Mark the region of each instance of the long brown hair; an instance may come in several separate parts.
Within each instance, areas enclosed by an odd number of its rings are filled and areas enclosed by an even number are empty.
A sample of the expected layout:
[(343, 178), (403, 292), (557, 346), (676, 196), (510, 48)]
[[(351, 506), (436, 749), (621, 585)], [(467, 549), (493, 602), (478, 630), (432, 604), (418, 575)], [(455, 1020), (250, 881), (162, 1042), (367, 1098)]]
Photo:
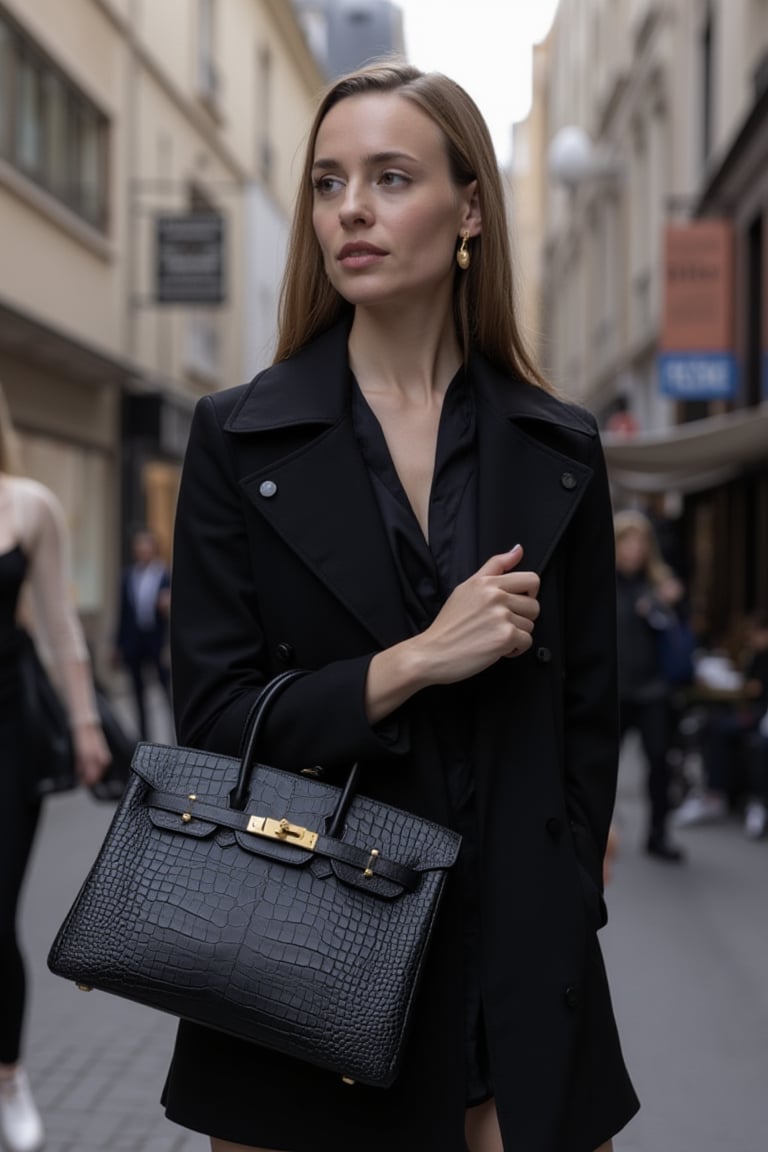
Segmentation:
[(348, 96), (394, 92), (417, 105), (440, 128), (445, 139), (452, 179), (462, 187), (477, 179), (483, 232), (471, 242), (471, 265), (466, 272), (455, 271), (453, 304), (456, 332), (465, 360), (472, 346), (500, 368), (547, 388), (524, 346), (516, 320), (511, 255), (503, 189), (491, 137), (478, 106), (462, 87), (441, 73), (424, 73), (400, 59), (387, 58), (370, 64), (337, 80), (324, 94), (309, 133), (302, 176), (297, 196), (279, 310), (279, 332), (275, 363), (288, 358), (343, 317), (352, 315), (352, 308), (328, 281), (312, 222), (313, 196), (311, 173), (318, 130), (329, 110)]

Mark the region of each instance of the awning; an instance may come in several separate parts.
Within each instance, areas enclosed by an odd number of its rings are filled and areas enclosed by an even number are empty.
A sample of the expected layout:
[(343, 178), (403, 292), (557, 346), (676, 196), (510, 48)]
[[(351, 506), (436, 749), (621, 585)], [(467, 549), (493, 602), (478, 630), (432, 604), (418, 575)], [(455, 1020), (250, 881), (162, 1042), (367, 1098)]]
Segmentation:
[(768, 464), (768, 400), (760, 405), (671, 427), (661, 431), (636, 434), (630, 437), (604, 432), (603, 441), (611, 479), (616, 485), (632, 491), (649, 492), (676, 490), (685, 492), (700, 491), (727, 481), (750, 465), (760, 462)]

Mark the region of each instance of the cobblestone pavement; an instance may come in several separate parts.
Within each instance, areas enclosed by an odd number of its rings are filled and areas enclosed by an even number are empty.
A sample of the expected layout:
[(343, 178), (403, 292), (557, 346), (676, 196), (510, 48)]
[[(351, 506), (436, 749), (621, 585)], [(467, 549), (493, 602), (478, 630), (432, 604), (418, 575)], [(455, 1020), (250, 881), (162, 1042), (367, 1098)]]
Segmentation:
[[(768, 1103), (765, 1038), (768, 1033), (768, 841), (748, 842), (736, 820), (678, 834), (690, 854), (686, 865), (677, 868), (649, 860), (639, 851), (643, 806), (639, 764), (630, 747), (622, 765), (617, 812), (620, 847), (608, 893), (610, 922), (601, 935), (627, 1061), (644, 1107), (615, 1142), (616, 1152), (759, 1152), (768, 1147)], [(47, 950), (106, 832), (114, 806), (95, 803), (88, 794), (77, 793), (49, 799), (24, 898), (22, 932), (30, 964), (31, 997), (26, 1060), (48, 1132), (47, 1152), (208, 1152), (208, 1140), (167, 1122), (159, 1102), (176, 1026), (172, 1019), (99, 992), (84, 993), (46, 971)], [(169, 739), (161, 724), (155, 739)]]

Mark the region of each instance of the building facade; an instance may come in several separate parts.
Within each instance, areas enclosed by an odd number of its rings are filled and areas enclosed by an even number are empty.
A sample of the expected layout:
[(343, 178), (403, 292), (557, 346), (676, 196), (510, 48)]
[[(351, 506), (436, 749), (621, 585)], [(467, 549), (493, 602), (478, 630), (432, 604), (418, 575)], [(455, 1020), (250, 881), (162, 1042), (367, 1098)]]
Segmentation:
[[(766, 381), (766, 195), (768, 51), (768, 4), (763, 0), (561, 0), (548, 43), (548, 78), (545, 95), (548, 147), (537, 154), (546, 176), (546, 222), (538, 257), (542, 279), (540, 356), (555, 383), (601, 418), (617, 502), (681, 508), (680, 525), (693, 600), (713, 638), (726, 634), (733, 616), (768, 607), (767, 553), (768, 525), (768, 423)], [(672, 294), (664, 242), (670, 224), (686, 229), (703, 218), (725, 223), (732, 245), (724, 307), (734, 313), (730, 346), (736, 372), (727, 391), (708, 393), (703, 376), (694, 388), (672, 389), (660, 372), (661, 341)]]
[(400, 8), (389, 0), (292, 0), (312, 51), (329, 79), (334, 79), (361, 66), (375, 57), (394, 53), (404, 54), (403, 14)]
[(169, 555), (178, 476), (194, 402), (202, 393), (249, 378), (268, 359), (274, 340), (276, 304), (301, 143), (325, 79), (290, 5), (278, 0), (90, 0), (0, 0), (0, 303), (0, 376), (20, 435), (24, 470), (51, 485), (61, 497), (72, 530), (77, 602), (96, 649), (112, 623), (117, 571), (132, 529), (148, 523)]

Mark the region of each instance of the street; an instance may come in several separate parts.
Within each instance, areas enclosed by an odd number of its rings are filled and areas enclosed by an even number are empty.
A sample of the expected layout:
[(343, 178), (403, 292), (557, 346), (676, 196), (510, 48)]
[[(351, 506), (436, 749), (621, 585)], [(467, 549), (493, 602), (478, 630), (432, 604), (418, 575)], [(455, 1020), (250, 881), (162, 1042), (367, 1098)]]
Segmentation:
[(736, 819), (723, 824), (688, 828), (674, 834), (689, 856), (683, 866), (662, 864), (640, 855), (641, 826), (640, 781), (637, 761), (630, 750), (622, 765), (616, 812), (623, 843), (608, 892), (609, 924), (601, 935), (626, 1057), (643, 1108), (616, 1142), (616, 1152), (761, 1152), (768, 1147), (768, 982), (768, 841), (748, 841)]
[[(678, 833), (689, 855), (685, 866), (660, 864), (640, 854), (642, 804), (638, 761), (630, 744), (622, 764), (617, 812), (620, 846), (608, 892), (610, 922), (601, 934), (628, 1065), (643, 1105), (641, 1111), (615, 1142), (616, 1152), (760, 1152), (768, 1146), (768, 1090), (766, 1057), (768, 1030), (768, 918), (767, 914), (768, 842), (747, 841), (737, 820)], [(26, 1061), (48, 1132), (48, 1152), (206, 1152), (208, 1141), (167, 1122), (158, 1102), (175, 1032), (173, 1019), (98, 992), (84, 993), (47, 972), (45, 959), (50, 943), (96, 853), (114, 808), (80, 793), (54, 797), (48, 804), (24, 898), (22, 932), (30, 964), (31, 998)]]

